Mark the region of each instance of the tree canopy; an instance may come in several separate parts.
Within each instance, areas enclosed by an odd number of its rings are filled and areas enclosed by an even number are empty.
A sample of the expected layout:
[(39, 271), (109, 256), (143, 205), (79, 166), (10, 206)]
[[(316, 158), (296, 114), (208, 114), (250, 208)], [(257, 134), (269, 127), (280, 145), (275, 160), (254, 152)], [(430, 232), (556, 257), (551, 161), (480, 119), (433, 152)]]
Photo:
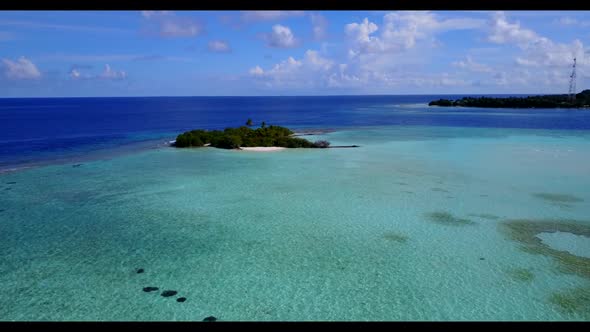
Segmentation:
[(292, 137), (293, 132), (287, 128), (279, 126), (271, 125), (254, 129), (244, 126), (236, 128), (227, 128), (223, 130), (214, 130), (210, 131), (198, 129), (185, 132), (177, 136), (174, 146), (181, 148), (186, 147), (200, 147), (209, 144), (214, 147), (228, 149), (232, 149), (242, 147), (269, 147), (273, 146), (291, 148), (324, 148), (329, 147), (330, 142), (324, 141), (320, 141), (313, 143), (307, 140), (296, 137)]

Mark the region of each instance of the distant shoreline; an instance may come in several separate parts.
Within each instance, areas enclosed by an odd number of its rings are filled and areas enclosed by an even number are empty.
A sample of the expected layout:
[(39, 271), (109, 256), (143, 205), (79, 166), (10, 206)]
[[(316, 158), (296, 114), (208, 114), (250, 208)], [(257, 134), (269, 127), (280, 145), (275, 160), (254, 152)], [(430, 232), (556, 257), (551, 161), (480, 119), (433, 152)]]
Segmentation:
[(469, 107), (492, 108), (518, 108), (522, 109), (533, 108), (551, 108), (574, 109), (586, 109), (590, 108), (590, 90), (585, 90), (575, 95), (575, 98), (565, 95), (546, 95), (522, 97), (494, 98), (486, 97), (482, 96), (478, 97), (464, 97), (460, 99), (453, 100), (445, 99), (440, 99), (429, 102), (428, 106), (453, 107)]

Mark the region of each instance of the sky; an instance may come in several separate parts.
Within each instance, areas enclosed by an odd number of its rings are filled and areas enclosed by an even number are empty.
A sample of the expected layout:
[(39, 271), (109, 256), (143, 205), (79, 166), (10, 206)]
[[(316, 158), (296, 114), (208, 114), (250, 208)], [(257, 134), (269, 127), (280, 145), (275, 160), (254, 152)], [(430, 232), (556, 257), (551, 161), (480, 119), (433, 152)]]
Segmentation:
[(88, 97), (111, 96), (242, 96), (404, 94), (567, 93), (574, 56), (577, 61), (577, 91), (590, 88), (590, 11), (264, 11), (0, 11), (0, 97)]

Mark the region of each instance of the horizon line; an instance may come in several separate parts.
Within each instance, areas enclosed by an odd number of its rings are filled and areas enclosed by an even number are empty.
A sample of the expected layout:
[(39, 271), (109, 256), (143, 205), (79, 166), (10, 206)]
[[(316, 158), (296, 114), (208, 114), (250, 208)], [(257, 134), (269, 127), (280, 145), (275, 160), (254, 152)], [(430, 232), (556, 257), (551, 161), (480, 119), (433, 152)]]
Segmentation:
[(145, 96), (57, 96), (45, 97), (41, 96), (23, 97), (0, 97), (0, 99), (49, 99), (53, 98), (57, 99), (74, 98), (249, 98), (266, 97), (264, 98), (273, 97), (343, 97), (382, 96), (422, 96), (471, 95), (566, 95), (569, 93), (562, 93), (551, 94), (543, 93), (451, 93), (429, 94), (345, 94), (323, 95), (177, 95)]

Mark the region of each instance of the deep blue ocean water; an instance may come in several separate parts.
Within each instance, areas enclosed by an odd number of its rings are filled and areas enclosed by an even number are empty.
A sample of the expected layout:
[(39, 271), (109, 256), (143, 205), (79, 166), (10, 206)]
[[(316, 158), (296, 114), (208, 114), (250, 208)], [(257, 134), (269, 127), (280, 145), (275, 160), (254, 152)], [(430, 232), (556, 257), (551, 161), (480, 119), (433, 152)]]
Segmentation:
[(215, 129), (243, 125), (249, 117), (257, 123), (264, 121), (268, 124), (284, 125), (296, 128), (321, 128), (402, 125), (469, 127), (583, 130), (590, 129), (590, 112), (583, 110), (549, 109), (496, 109), (427, 107), (427, 102), (440, 98), (456, 99), (463, 96), (412, 95), (408, 96), (336, 96), (314, 97), (153, 97), (121, 98), (23, 98), (0, 99), (0, 169), (16, 165), (85, 154), (89, 152), (116, 147), (130, 143), (156, 139), (172, 139), (180, 132), (196, 128)]

